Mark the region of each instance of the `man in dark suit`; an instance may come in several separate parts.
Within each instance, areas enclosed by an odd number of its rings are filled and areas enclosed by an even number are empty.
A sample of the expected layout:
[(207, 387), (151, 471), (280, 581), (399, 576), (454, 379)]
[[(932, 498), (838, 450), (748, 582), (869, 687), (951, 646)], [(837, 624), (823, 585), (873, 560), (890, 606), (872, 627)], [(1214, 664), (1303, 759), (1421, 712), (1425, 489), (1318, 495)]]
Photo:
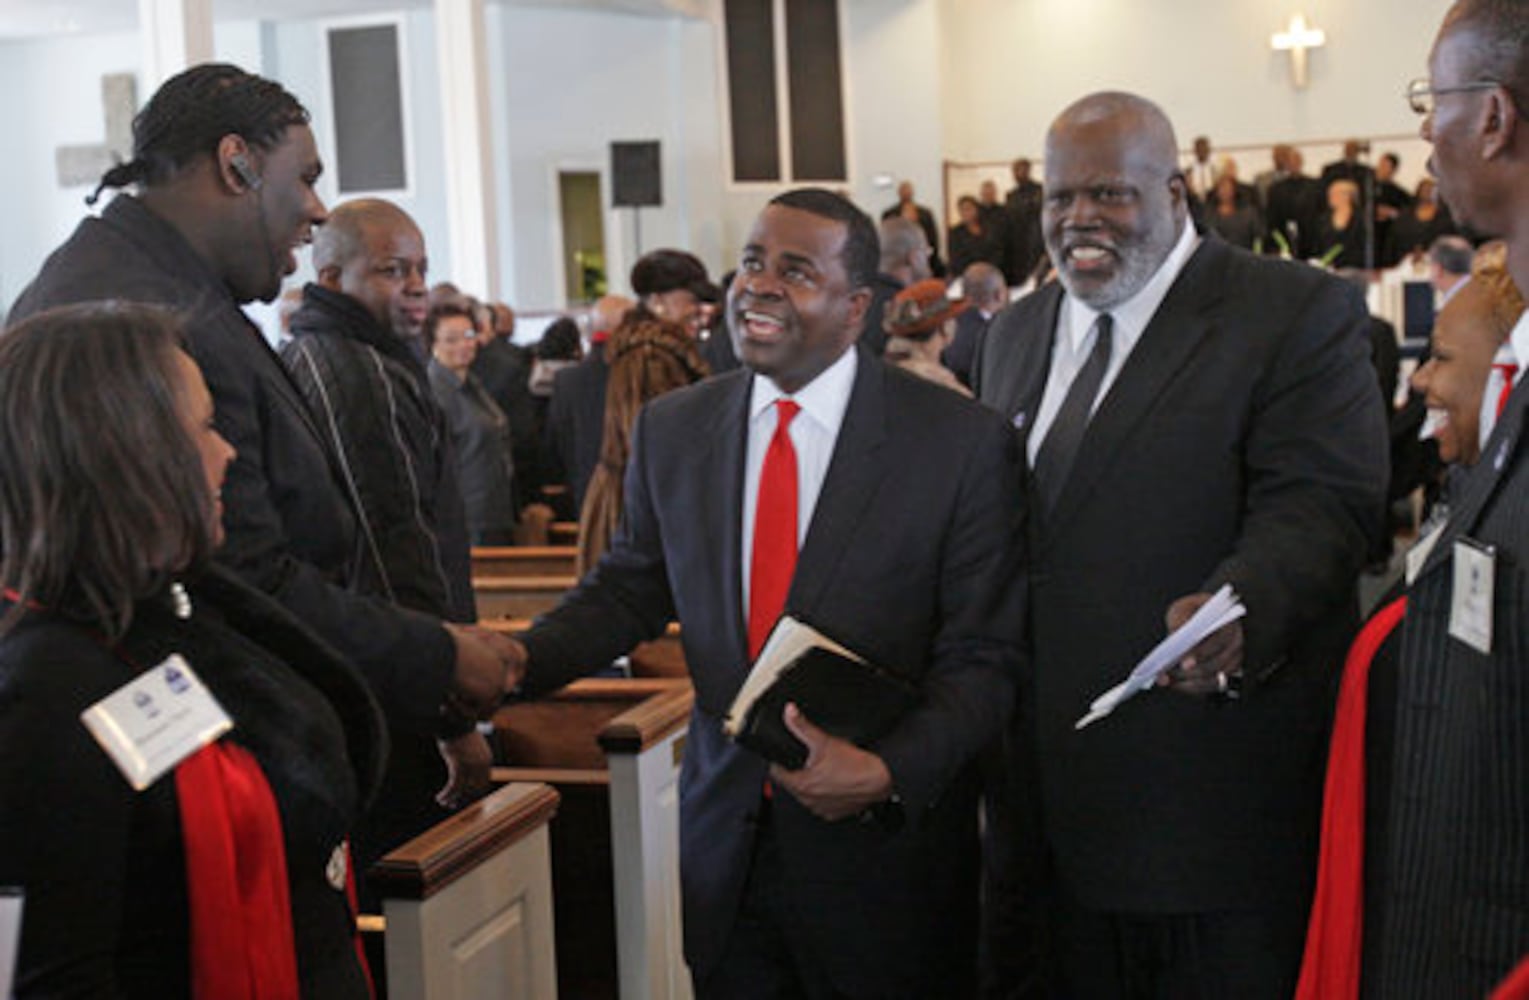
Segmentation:
[(964, 385), (970, 386), (973, 365), (979, 341), (994, 315), (1008, 303), (1008, 292), (1002, 272), (990, 264), (979, 262), (968, 266), (961, 276), (963, 296), (972, 306), (957, 317), (954, 336), (949, 346), (944, 350), (941, 361)]
[(1009, 218), (1009, 257), (1005, 270), (1006, 279), (1015, 286), (1023, 285), (1030, 277), (1044, 249), (1040, 228), (1040, 215), (1043, 196), (1042, 185), (1031, 178), (1032, 164), (1028, 157), (1014, 160), (1011, 169), (1015, 184), (1006, 194), (1005, 208)]
[[(623, 521), (610, 551), (567, 599), (524, 637), (533, 692), (557, 687), (583, 663), (607, 662), (679, 617), (696, 692), (681, 783), (681, 857), (686, 953), (700, 997), (960, 997), (974, 989), (977, 849), (974, 754), (1000, 731), (1012, 705), (1022, 609), (1017, 569), (1022, 503), (1017, 441), (999, 417), (949, 391), (894, 370), (855, 346), (878, 263), (876, 229), (849, 201), (823, 189), (780, 194), (762, 211), (747, 241), (727, 306), (737, 352), (746, 367), (661, 397), (644, 409), (633, 431)], [(789, 706), (784, 721), (810, 749), (805, 767), (787, 772), (727, 740), (720, 724), (770, 627), (782, 611), (795, 616), (915, 683), (921, 700), (890, 732), (862, 748), (829, 734)]]
[(487, 329), (474, 317), (475, 326), (479, 328), (479, 347), (470, 369), (509, 420), (513, 461), (515, 506), (517, 513), (529, 504), (539, 500), (541, 487), (545, 485), (543, 443), (535, 396), (530, 389), (529, 380), (534, 359), (531, 351), (513, 343), (516, 320), (514, 310), (505, 303), (495, 303), (488, 307), (492, 327)]
[(597, 301), (591, 313), (592, 332), (590, 350), (580, 362), (555, 374), (546, 425), (544, 447), (549, 465), (549, 481), (561, 481), (570, 489), (573, 518), (579, 517), (585, 491), (599, 459), (601, 447), (609, 366), (604, 356), (606, 340), (635, 303), (627, 297), (608, 295)]
[[(1300, 151), (1292, 147), (1288, 153), (1289, 174), (1271, 185), (1268, 198), (1267, 223), (1271, 238), (1271, 250), (1281, 252), (1286, 250), (1298, 260), (1317, 256), (1321, 250), (1317, 235), (1319, 219), (1325, 205), (1322, 182), (1302, 172), (1304, 160)], [(1284, 247), (1272, 237), (1276, 232), (1284, 239)]]
[[(1329, 696), (1356, 619), (1354, 584), (1382, 518), (1387, 447), (1360, 298), (1348, 285), (1308, 267), (1260, 258), (1194, 234), (1171, 126), (1159, 107), (1131, 94), (1106, 93), (1083, 98), (1060, 114), (1047, 135), (1045, 236), (1061, 279), (999, 314), (984, 337), (977, 364), (979, 397), (1008, 417), (1025, 439), (1032, 470), (1029, 617), (1033, 687), (1024, 689), (1015, 773), (1037, 778), (1041, 849), (1025, 852), (1046, 890), (1059, 996), (1184, 996), (1289, 997), (1295, 985), (1312, 882)], [(1144, 654), (1226, 583), (1234, 586), (1248, 617), (1214, 632), (1147, 691), (1083, 730), (1074, 725)]]
[(901, 217), (882, 219), (879, 227), (880, 249), (880, 266), (870, 284), (871, 296), (859, 342), (875, 357), (881, 357), (885, 350), (887, 337), (884, 328), (885, 310), (894, 296), (903, 289), (932, 276), (930, 245), (918, 225)]
[(903, 218), (915, 223), (921, 229), (930, 248), (929, 264), (934, 276), (944, 276), (945, 266), (939, 252), (939, 229), (932, 211), (915, 201), (913, 184), (905, 179), (897, 186), (898, 202), (884, 210), (881, 216), (883, 221), (895, 218)]
[[(1378, 928), (1366, 924), (1365, 993), (1375, 997), (1484, 997), (1529, 951), (1529, 716), (1529, 462), (1524, 443), (1529, 431), (1529, 392), (1522, 377), (1529, 354), (1529, 320), (1521, 319), (1509, 338), (1519, 366), (1515, 387), (1475, 466), (1457, 484), (1446, 524), (1412, 582), (1403, 627), (1384, 885)], [(1522, 110), (1529, 76), (1529, 10), (1524, 5), (1467, 1), (1449, 10), (1431, 53), (1426, 89), (1414, 92), (1414, 107), (1426, 113), (1421, 135), (1434, 145), (1430, 164), (1457, 219), (1470, 233), (1507, 238), (1509, 271), (1519, 288), (1529, 287), (1529, 121)]]

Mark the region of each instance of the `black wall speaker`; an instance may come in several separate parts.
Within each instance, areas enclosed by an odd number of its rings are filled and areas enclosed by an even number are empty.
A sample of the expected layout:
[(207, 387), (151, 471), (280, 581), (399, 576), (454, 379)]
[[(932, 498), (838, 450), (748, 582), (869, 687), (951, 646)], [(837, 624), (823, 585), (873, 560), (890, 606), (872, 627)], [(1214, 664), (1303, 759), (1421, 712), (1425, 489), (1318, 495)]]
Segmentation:
[(658, 141), (639, 142), (611, 142), (611, 166), (613, 205), (617, 207), (635, 207), (658, 206), (662, 204), (660, 145)]

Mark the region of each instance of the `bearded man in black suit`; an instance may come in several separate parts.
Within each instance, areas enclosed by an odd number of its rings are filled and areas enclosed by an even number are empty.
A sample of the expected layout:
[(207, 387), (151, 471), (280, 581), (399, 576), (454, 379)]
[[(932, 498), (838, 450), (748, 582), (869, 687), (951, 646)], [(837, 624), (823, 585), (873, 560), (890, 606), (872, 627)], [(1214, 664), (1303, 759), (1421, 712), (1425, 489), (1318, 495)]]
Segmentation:
[[(979, 397), (1005, 414), (1024, 437), (1031, 467), (1029, 688), (1021, 688), (1022, 723), (1011, 760), (1020, 788), (1039, 792), (1022, 812), (1039, 831), (1028, 884), (1045, 889), (1057, 991), (1067, 997), (1172, 996), (1290, 997), (1298, 969), (1312, 884), (1330, 692), (1356, 622), (1355, 582), (1380, 524), (1387, 477), (1386, 437), (1359, 294), (1343, 283), (1306, 266), (1256, 257), (1193, 231), (1172, 127), (1158, 106), (1131, 94), (1101, 92), (1072, 104), (1052, 124), (1046, 142), (1044, 232), (1061, 279), (997, 315), (983, 341), (976, 367)], [(1224, 584), (1233, 585), (1248, 615), (1213, 633), (1147, 691), (1085, 729), (1074, 728), (1093, 701)]]

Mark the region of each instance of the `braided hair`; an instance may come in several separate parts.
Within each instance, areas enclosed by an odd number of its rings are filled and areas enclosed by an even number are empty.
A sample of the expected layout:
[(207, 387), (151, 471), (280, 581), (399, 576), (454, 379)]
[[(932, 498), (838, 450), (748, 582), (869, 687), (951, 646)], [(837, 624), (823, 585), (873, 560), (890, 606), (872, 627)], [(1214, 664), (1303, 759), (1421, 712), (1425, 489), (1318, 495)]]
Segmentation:
[(187, 69), (165, 82), (136, 116), (133, 123), (133, 158), (110, 167), (85, 203), (94, 206), (104, 188), (121, 188), (134, 184), (152, 186), (166, 181), (199, 156), (213, 153), (222, 137), (236, 133), (252, 146), (266, 151), (279, 144), (289, 126), (308, 124), (310, 115), (299, 100), (279, 84), (226, 63), (205, 63)]

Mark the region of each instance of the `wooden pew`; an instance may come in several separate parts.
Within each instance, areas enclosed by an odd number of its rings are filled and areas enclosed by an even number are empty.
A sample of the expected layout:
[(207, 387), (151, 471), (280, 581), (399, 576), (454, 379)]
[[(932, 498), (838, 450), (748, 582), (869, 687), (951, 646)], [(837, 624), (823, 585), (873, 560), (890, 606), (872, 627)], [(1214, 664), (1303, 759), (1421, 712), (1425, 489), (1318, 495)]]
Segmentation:
[(504, 576), (574, 576), (577, 550), (575, 546), (553, 546), (508, 546), (474, 547), (471, 551), (471, 570), (473, 578)]
[(556, 786), (563, 800), (551, 830), (560, 988), (567, 997), (632, 999), (690, 997), (690, 983), (680, 940), (678, 852), (678, 781), (693, 694), (686, 679), (582, 679), (543, 700), (506, 705), (495, 714), (496, 781), (540, 781)]
[(552, 545), (576, 545), (578, 540), (578, 521), (554, 521), (549, 527), (549, 540)]
[(473, 584), (476, 609), (479, 619), (484, 621), (502, 618), (532, 618), (553, 608), (577, 581), (572, 575), (538, 576), (490, 576), (474, 577)]
[[(668, 626), (664, 635), (658, 639), (639, 644), (629, 655), (630, 668), (633, 677), (649, 678), (654, 677), (687, 678), (688, 674), (681, 638), (680, 626), (676, 621)], [(530, 629), (531, 619), (488, 619), (481, 623), (487, 628), (512, 635)]]
[(559, 793), (544, 783), (515, 783), (503, 787), (386, 855), (370, 870), (370, 881), (384, 901), (387, 994), (399, 1000), (554, 1000), (558, 995), (554, 938), (553, 886), (548, 824), (559, 808)]

